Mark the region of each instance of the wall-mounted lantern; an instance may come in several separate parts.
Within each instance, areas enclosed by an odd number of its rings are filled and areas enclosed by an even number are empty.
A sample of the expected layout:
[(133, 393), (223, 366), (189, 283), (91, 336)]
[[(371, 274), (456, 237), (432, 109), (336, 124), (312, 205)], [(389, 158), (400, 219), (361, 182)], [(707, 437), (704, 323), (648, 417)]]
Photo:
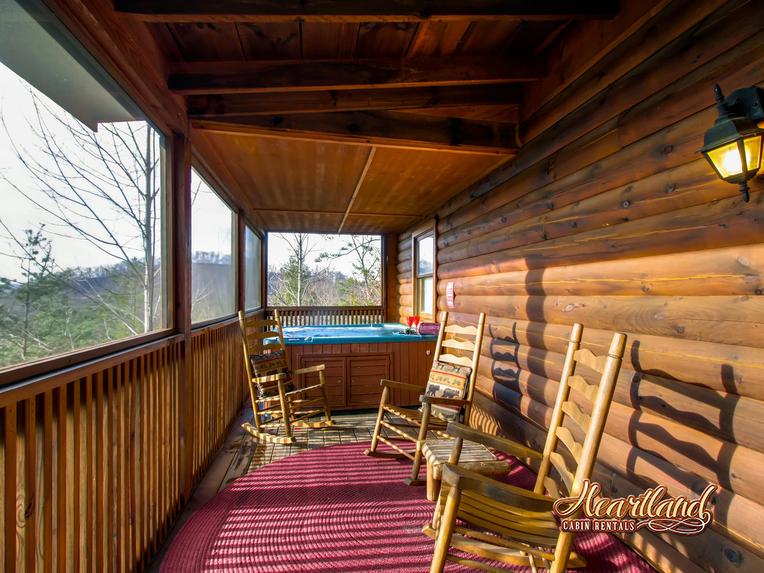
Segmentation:
[(745, 201), (749, 200), (749, 188), (747, 182), (760, 170), (762, 151), (762, 135), (764, 131), (764, 110), (761, 105), (764, 100), (764, 90), (757, 87), (738, 89), (725, 98), (718, 83), (714, 88), (719, 116), (713, 126), (705, 132), (704, 145), (700, 150), (722, 180), (739, 185)]

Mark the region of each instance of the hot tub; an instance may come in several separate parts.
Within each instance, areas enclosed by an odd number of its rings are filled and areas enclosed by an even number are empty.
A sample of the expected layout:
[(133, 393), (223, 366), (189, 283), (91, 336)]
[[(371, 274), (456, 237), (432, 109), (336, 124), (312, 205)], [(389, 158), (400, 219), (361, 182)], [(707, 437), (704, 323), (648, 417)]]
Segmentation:
[[(289, 362), (294, 369), (324, 364), (326, 381), (330, 406), (334, 409), (364, 409), (377, 407), (381, 396), (380, 380), (384, 378), (415, 384), (424, 389), (432, 362), (432, 357), (437, 337), (405, 334), (405, 326), (395, 323), (365, 325), (295, 326), (283, 328)], [(404, 406), (418, 404), (419, 392), (393, 390), (391, 398), (393, 403)], [(299, 381), (305, 386), (318, 382), (317, 375), (312, 374)]]
[(380, 342), (411, 342), (436, 340), (437, 336), (421, 336), (417, 334), (407, 334), (405, 326), (395, 323), (381, 323), (369, 325), (341, 325), (319, 326), (293, 326), (284, 328), (284, 335), (286, 344), (338, 344)]

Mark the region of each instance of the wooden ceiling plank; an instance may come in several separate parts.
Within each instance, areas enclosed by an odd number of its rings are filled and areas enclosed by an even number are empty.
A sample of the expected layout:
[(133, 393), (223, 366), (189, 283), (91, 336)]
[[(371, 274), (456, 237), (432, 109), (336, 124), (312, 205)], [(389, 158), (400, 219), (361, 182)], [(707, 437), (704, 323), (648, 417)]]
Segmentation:
[(242, 94), (190, 96), (188, 100), (188, 116), (193, 119), (211, 116), (244, 115), (262, 115), (395, 109), (450, 108), (460, 106), (498, 105), (505, 106), (519, 105), (522, 101), (522, 89), (516, 85), (492, 85), (488, 86), (453, 86), (437, 87), (307, 92), (297, 92), (273, 94)]
[[(258, 208), (257, 212), (261, 214), (273, 213), (296, 214), (311, 214), (320, 213), (330, 215), (344, 215), (345, 211), (340, 211), (328, 209), (319, 210), (311, 209), (294, 209), (272, 208)], [(422, 216), (418, 214), (402, 213), (389, 213), (385, 212), (381, 213), (363, 211), (365, 212), (354, 212), (350, 214), (353, 216), (366, 216), (384, 218), (408, 218), (417, 219)]]
[(369, 149), (369, 153), (363, 169), (359, 177), (352, 194), (339, 227), (337, 233), (341, 233), (350, 212), (371, 165), (377, 148), (373, 146)]
[(488, 105), (480, 104), (471, 105), (415, 108), (408, 108), (397, 110), (401, 113), (431, 116), (448, 117), (515, 124), (519, 123), (520, 112), (518, 105), (514, 105), (492, 104)]
[(319, 91), (382, 88), (386, 89), (412, 87), (521, 83), (543, 78), (546, 73), (546, 63), (542, 58), (524, 57), (513, 61), (509, 59), (463, 58), (406, 60), (387, 58), (347, 61), (328, 60), (316, 61), (254, 61), (178, 62), (170, 65), (171, 71), (168, 81), (169, 89), (182, 95)]
[(215, 133), (265, 135), (324, 141), (350, 142), (359, 144), (418, 149), (442, 149), (451, 151), (508, 155), (515, 154), (519, 147), (516, 126), (491, 122), (414, 115), (391, 112), (339, 112), (324, 114), (299, 114), (283, 116), (254, 116), (214, 118), (194, 120), (191, 125), (196, 129)]
[(610, 19), (618, 12), (618, 3), (614, 0), (546, 0), (542, 2), (534, 0), (444, 0), (437, 2), (425, 0), (198, 0), (191, 2), (184, 0), (114, 0), (115, 11), (146, 21), (159, 22), (343, 22), (404, 22), (474, 20), (517, 20)]

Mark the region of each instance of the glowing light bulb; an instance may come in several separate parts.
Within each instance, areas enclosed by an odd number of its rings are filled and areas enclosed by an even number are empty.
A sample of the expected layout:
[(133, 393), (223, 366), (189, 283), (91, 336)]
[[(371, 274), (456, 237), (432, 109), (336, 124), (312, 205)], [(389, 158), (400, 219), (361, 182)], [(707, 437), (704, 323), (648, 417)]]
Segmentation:
[(721, 161), (721, 170), (730, 175), (735, 175), (742, 172), (742, 165), (739, 152), (736, 146), (725, 151)]

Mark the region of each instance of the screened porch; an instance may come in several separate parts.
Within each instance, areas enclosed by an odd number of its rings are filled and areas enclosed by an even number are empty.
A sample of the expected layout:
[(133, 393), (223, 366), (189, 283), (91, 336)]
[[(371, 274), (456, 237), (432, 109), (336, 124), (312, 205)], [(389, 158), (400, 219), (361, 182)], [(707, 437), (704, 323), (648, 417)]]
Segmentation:
[[(764, 464), (764, 206), (761, 164), (764, 127), (764, 3), (755, 0), (313, 1), (8, 0), (0, 2), (0, 561), (5, 571), (440, 571), (739, 572), (764, 571), (762, 475)], [(633, 499), (659, 488), (666, 499), (700, 507), (698, 515), (591, 516), (582, 509), (567, 521), (555, 501), (581, 496), (585, 481), (607, 500)]]

